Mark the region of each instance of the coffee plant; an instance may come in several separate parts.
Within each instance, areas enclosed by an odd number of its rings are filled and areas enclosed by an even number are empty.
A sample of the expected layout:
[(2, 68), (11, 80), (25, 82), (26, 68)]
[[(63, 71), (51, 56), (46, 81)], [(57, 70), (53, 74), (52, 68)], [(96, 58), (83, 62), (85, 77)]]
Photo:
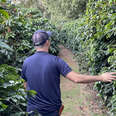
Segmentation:
[(6, 116), (10, 114), (11, 115), (15, 114), (15, 115), (17, 114), (19, 116), (19, 114), (24, 114), (25, 108), (26, 108), (26, 104), (25, 100), (26, 100), (25, 96), (25, 92), (23, 88), (23, 83), (22, 85), (23, 81), (19, 78), (19, 74), (18, 76), (16, 68), (13, 67), (6, 64), (2, 65), (0, 65), (0, 84), (1, 82), (0, 87), (0, 114), (2, 116)]
[[(90, 0), (88, 4), (87, 5), (86, 13), (83, 17), (73, 21), (68, 22), (63, 25), (62, 30), (60, 36), (61, 43), (64, 43), (64, 45), (72, 49), (72, 50), (78, 58), (77, 57), (80, 67), (80, 71), (88, 72), (93, 75), (97, 75), (102, 73), (105, 72), (116, 72), (116, 11), (115, 0), (107, 1), (109, 0), (100, 0), (94, 1), (96, 0)], [(105, 105), (109, 108), (111, 116), (115, 116), (116, 114), (116, 82), (114, 81), (111, 83), (96, 82), (95, 87), (98, 90), (99, 94), (102, 98), (105, 103)]]
[[(44, 18), (40, 10), (37, 9), (21, 8), (18, 6), (12, 5), (8, 3), (5, 2), (5, 0), (1, 0), (3, 1), (0, 1), (0, 116), (23, 116), (28, 115), (24, 112), (26, 112), (26, 92), (24, 88), (23, 87), (23, 81), (20, 77), (20, 75), (22, 64), (25, 58), (33, 54), (35, 51), (31, 38), (32, 38), (32, 34), (37, 30), (40, 29), (53, 32), (52, 33), (51, 42), (51, 47), (49, 52), (52, 54), (57, 55), (59, 51), (58, 44), (58, 32), (55, 26), (49, 23), (48, 19)], [(33, 91), (26, 91), (33, 94), (35, 94), (35, 92)]]

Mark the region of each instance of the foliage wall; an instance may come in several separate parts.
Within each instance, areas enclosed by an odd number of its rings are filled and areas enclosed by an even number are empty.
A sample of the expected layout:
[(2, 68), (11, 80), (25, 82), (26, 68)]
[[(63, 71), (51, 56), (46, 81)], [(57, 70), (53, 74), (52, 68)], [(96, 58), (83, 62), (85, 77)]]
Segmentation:
[(89, 0), (19, 0), (21, 1), (21, 5), (24, 5), (26, 7), (35, 7), (39, 9), (41, 9), (42, 13), (43, 11), (44, 16), (49, 18), (53, 23), (58, 23), (58, 24), (65, 21), (72, 19), (76, 19), (79, 18), (80, 15), (84, 14), (84, 12), (86, 9), (86, 5), (88, 1)]
[[(80, 64), (80, 70), (85, 72), (89, 72), (90, 74), (95, 75), (105, 72), (115, 72), (116, 70), (116, 10), (115, 1), (113, 0), (110, 1), (106, 0), (101, 0), (93, 1), (91, 0), (87, 5), (86, 13), (82, 18), (76, 19), (78, 20), (68, 22), (63, 25), (61, 35), (60, 33), (61, 42), (68, 47), (71, 48), (77, 57), (78, 61)], [(99, 93), (99, 96), (101, 96), (106, 105), (110, 110), (113, 113), (109, 113), (113, 116), (114, 116), (116, 115), (116, 82), (114, 81), (111, 83), (96, 82), (95, 86)]]
[[(49, 23), (48, 19), (44, 18), (43, 17), (41, 12), (37, 9), (31, 9), (21, 8), (17, 6), (6, 3), (5, 0), (1, 0), (3, 1), (0, 1), (0, 115), (3, 116), (22, 116), (27, 114), (25, 114), (26, 108), (26, 95), (25, 91), (23, 87), (23, 80), (20, 79), (20, 75), (22, 64), (25, 58), (33, 54), (35, 51), (32, 41), (31, 42), (32, 35), (36, 30), (40, 29), (52, 31), (53, 34), (51, 38), (51, 47), (49, 52), (55, 55), (57, 55), (59, 51), (58, 45), (57, 43), (58, 33), (55, 26)], [(32, 93), (34, 93), (33, 90)]]

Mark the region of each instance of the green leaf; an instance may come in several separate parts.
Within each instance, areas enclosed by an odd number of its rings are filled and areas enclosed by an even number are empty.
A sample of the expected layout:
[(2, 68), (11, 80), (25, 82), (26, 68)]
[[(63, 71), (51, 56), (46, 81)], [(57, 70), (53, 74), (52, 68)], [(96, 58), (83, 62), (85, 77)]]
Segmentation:
[(7, 20), (9, 17), (9, 16), (8, 12), (2, 9), (0, 9), (0, 14), (2, 14), (4, 18), (5, 17)]
[(27, 95), (32, 95), (33, 96), (37, 94), (37, 92), (33, 90), (27, 90), (29, 91), (25, 91), (29, 94)]
[(6, 0), (0, 0), (0, 2), (6, 2)]
[(8, 106), (4, 104), (1, 102), (0, 101), (0, 106), (4, 109), (6, 109)]
[(5, 43), (0, 41), (0, 48), (4, 48), (8, 50), (13, 51), (13, 50), (10, 46)]

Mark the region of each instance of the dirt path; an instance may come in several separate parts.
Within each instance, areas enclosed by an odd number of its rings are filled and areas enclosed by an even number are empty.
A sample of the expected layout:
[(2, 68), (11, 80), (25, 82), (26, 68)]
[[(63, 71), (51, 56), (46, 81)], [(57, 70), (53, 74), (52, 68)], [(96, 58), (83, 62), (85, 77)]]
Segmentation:
[[(87, 86), (91, 86), (93, 84), (86, 85), (88, 84), (76, 84), (72, 82), (67, 79), (63, 78), (61, 78), (61, 88), (62, 100), (65, 107), (63, 112), (62, 115), (63, 116), (107, 116), (107, 115), (103, 113), (103, 109), (102, 111), (100, 107), (99, 99), (96, 95), (96, 93), (91, 89)], [(71, 51), (67, 49), (62, 46), (60, 46), (61, 50), (60, 54), (59, 54), (61, 58), (65, 60), (72, 68), (74, 71), (78, 72), (78, 65), (73, 58), (74, 57)]]

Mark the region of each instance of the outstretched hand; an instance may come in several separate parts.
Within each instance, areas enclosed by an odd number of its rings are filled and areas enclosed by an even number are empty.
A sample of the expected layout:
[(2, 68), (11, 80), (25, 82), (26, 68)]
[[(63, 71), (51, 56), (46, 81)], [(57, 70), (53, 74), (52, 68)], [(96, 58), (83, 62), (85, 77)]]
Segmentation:
[(101, 81), (106, 82), (113, 82), (111, 81), (116, 80), (116, 72), (105, 72), (107, 73), (102, 73), (104, 74), (100, 75)]

